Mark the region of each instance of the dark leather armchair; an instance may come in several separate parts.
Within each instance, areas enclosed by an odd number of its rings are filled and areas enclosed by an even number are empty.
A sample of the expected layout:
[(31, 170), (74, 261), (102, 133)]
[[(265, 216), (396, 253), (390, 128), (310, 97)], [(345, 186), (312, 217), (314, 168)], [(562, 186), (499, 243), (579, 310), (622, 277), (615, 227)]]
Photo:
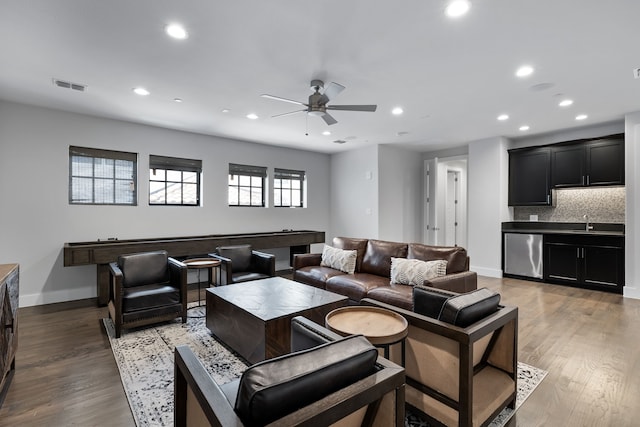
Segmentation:
[(114, 323), (116, 338), (120, 338), (122, 329), (136, 327), (173, 319), (180, 316), (185, 324), (187, 317), (187, 267), (182, 263), (168, 256), (166, 251), (149, 252), (124, 255), (118, 256), (118, 261), (110, 264), (110, 300), (108, 304), (109, 314)]
[(305, 318), (297, 317), (292, 320), (292, 345), (293, 353), (256, 364), (248, 368), (240, 379), (221, 386), (217, 385), (190, 349), (184, 345), (175, 348), (175, 426), (273, 426), (322, 425), (358, 426), (367, 425), (400, 427), (404, 425), (404, 369), (378, 356), (377, 350), (362, 336), (341, 337)]
[[(418, 286), (414, 287), (414, 312), (370, 299), (363, 299), (361, 303), (386, 308), (404, 316), (409, 324), (409, 332), (405, 342), (406, 403), (436, 425), (472, 427), (487, 425), (505, 407), (515, 408), (517, 373), (517, 362), (518, 308), (499, 305), (500, 295), (485, 288), (463, 294), (458, 294), (439, 289)], [(400, 356), (392, 351), (391, 360), (400, 360)]]
[(262, 279), (275, 276), (275, 256), (271, 254), (256, 251), (252, 249), (251, 245), (236, 245), (234, 246), (221, 246), (216, 248), (216, 252), (208, 255), (221, 261), (221, 284), (224, 285)]

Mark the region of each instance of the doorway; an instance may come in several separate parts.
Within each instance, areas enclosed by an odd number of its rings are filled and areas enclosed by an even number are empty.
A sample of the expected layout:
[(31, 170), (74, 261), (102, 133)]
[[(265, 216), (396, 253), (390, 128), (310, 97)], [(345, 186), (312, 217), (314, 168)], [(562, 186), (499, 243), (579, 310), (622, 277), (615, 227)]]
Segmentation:
[(425, 161), (424, 184), (425, 191), (424, 202), (424, 225), (423, 236), (425, 244), (444, 246), (459, 246), (466, 247), (467, 241), (467, 156), (458, 156), (454, 157), (429, 159)]

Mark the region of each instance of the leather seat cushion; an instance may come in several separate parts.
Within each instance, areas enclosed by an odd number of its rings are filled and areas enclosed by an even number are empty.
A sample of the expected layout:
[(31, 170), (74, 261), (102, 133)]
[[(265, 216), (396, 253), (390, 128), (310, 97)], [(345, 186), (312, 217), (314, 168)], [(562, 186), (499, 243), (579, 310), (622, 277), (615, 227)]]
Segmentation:
[(439, 320), (461, 327), (466, 327), (476, 322), (497, 311), (500, 300), (500, 294), (486, 288), (482, 288), (474, 291), (449, 298), (444, 304), (440, 313)]
[(249, 245), (238, 245), (234, 246), (225, 246), (217, 247), (216, 250), (219, 255), (223, 257), (228, 258), (232, 261), (232, 267), (234, 271), (241, 271), (239, 272), (250, 270), (252, 251), (252, 247)]
[(356, 273), (352, 275), (343, 274), (332, 277), (326, 281), (326, 290), (332, 292), (347, 296), (352, 300), (359, 302), (361, 299), (366, 297), (369, 292), (373, 289), (384, 286), (389, 287), (389, 277), (385, 277), (364, 273)]
[(232, 275), (233, 283), (245, 282), (247, 281), (263, 279), (270, 277), (270, 276), (265, 274), (253, 272), (233, 272)]
[(447, 260), (447, 267), (446, 272), (449, 274), (467, 271), (467, 254), (466, 249), (459, 247), (433, 246), (414, 243), (410, 243), (408, 246), (407, 258), (427, 261), (440, 259)]
[(123, 274), (123, 287), (131, 287), (150, 284), (164, 283), (169, 281), (170, 277), (170, 273), (168, 267), (168, 253), (165, 251), (153, 251), (155, 252), (138, 253), (119, 256), (117, 264)]
[(308, 266), (295, 270), (294, 275), (294, 280), (320, 288), (325, 290), (325, 284), (330, 278), (341, 275), (345, 275), (346, 273), (328, 267), (318, 266)]
[(180, 290), (167, 284), (155, 284), (153, 285), (148, 285), (125, 288), (123, 291), (122, 308), (125, 313), (139, 310), (178, 304), (180, 303)]
[(235, 411), (246, 425), (265, 425), (314, 402), (355, 382), (371, 374), (375, 369), (378, 352), (363, 336), (352, 336), (303, 351), (286, 355), (255, 364), (246, 370), (241, 377), (235, 404)]
[(367, 293), (367, 297), (378, 301), (386, 303), (411, 311), (413, 310), (413, 286), (398, 284), (390, 284), (390, 285), (373, 289)]

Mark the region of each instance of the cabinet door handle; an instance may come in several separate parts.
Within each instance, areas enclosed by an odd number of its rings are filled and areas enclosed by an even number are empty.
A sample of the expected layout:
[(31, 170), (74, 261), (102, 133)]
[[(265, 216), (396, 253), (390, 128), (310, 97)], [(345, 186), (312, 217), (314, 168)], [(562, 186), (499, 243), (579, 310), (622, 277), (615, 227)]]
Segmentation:
[(590, 185), (590, 175), (586, 175), (586, 184), (589, 185)]
[(586, 185), (586, 181), (585, 177), (586, 178), (584, 174), (582, 177), (582, 184), (583, 186)]
[(577, 252), (577, 258), (580, 259), (581, 257), (580, 252), (580, 248), (576, 248)]

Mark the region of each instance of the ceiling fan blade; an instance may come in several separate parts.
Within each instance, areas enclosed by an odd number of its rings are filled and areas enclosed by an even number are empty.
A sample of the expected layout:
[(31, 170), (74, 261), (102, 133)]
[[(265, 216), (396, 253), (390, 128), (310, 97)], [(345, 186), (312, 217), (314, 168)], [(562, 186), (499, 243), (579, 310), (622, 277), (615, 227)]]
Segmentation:
[(323, 93), (323, 100), (325, 97), (328, 101), (334, 98), (345, 89), (345, 87), (341, 85), (334, 82), (330, 82), (325, 89)]
[(302, 112), (307, 112), (307, 109), (302, 109), (304, 110), (298, 110), (290, 112), (280, 114), (271, 116), (272, 118), (279, 117), (296, 114)]
[(280, 97), (266, 94), (263, 94), (259, 96), (266, 98), (281, 101), (295, 104), (304, 106), (308, 105), (301, 102)]
[(322, 118), (326, 123), (328, 125), (332, 125), (338, 123), (330, 114), (326, 113), (325, 112), (322, 116)]
[(377, 108), (377, 105), (333, 105), (325, 107), (328, 109), (333, 110), (361, 111), (364, 112), (375, 112)]

